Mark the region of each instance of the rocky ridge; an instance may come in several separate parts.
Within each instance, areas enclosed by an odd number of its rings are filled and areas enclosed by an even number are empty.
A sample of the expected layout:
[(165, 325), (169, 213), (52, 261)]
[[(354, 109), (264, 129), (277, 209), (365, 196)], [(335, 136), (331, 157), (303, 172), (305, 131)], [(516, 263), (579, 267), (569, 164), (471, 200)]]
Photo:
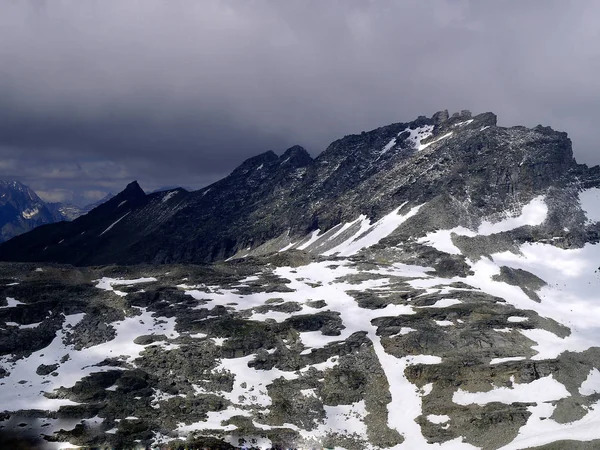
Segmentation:
[(584, 180), (591, 187), (599, 183), (595, 171), (575, 162), (567, 134), (544, 127), (497, 127), (495, 114), (487, 113), (472, 116), (467, 110), (450, 116), (444, 110), (430, 118), (421, 117), (409, 123), (399, 123), (337, 140), (314, 160), (302, 147), (292, 147), (280, 156), (269, 152), (250, 158), (225, 178), (199, 191), (174, 190), (144, 195), (137, 184), (128, 187), (128, 192), (138, 191), (137, 201), (122, 204), (129, 194), (120, 195), (121, 201), (111, 200), (112, 209), (105, 208), (91, 219), (75, 221), (76, 225), (61, 224), (43, 228), (0, 246), (0, 260), (49, 261), (82, 265), (115, 263), (126, 264), (149, 263), (205, 263), (248, 254), (267, 253), (294, 243), (304, 244), (314, 231), (322, 233), (364, 216), (373, 223), (404, 203), (406, 208), (425, 204), (439, 212), (422, 230), (422, 235), (439, 227), (476, 226), (481, 217), (510, 211), (550, 190), (556, 198), (570, 189), (571, 200)]

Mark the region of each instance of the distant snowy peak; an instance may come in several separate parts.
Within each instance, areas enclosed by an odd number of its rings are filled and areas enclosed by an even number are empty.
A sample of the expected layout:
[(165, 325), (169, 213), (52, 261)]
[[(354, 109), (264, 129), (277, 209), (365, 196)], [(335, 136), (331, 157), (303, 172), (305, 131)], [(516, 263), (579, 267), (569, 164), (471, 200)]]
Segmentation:
[(46, 205), (37, 195), (34, 191), (27, 186), (17, 181), (0, 181), (0, 242), (7, 240), (22, 233), (26, 232), (40, 225), (55, 222), (58, 217), (49, 210)]

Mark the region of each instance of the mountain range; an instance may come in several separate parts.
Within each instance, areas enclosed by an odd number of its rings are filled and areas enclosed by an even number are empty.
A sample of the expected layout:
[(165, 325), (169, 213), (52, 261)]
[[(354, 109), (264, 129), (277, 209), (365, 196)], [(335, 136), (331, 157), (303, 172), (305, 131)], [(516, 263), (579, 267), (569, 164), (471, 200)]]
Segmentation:
[(73, 221), (43, 225), (0, 244), (0, 448), (23, 439), (42, 449), (76, 445), (94, 448), (240, 449), (295, 448), (485, 450), (600, 449), (600, 168), (576, 163), (568, 134), (545, 127), (499, 127), (494, 114), (440, 113), (338, 139), (315, 158), (296, 145), (279, 156), (270, 151), (247, 160), (225, 178), (198, 191), (176, 189), (146, 194), (135, 181), (114, 197)]
[[(418, 205), (426, 205), (420, 216), (428, 215), (419, 235), (439, 227), (476, 226), (481, 217), (503, 213), (549, 190), (551, 197), (564, 199), (577, 183), (595, 186), (599, 169), (577, 164), (573, 157), (571, 143), (566, 134), (546, 127), (497, 127), (495, 114), (485, 113), (473, 117), (467, 110), (449, 117), (445, 110), (430, 118), (420, 117), (412, 122), (394, 124), (335, 141), (314, 160), (301, 146), (292, 147), (279, 156), (270, 151), (248, 159), (225, 178), (198, 191), (190, 192), (178, 189), (146, 195), (135, 181), (102, 208), (72, 222), (42, 227), (0, 246), (0, 259), (21, 261), (52, 261), (79, 265), (157, 263), (204, 263), (289, 248), (305, 247), (311, 236), (320, 238), (307, 248), (326, 252), (331, 246), (322, 239), (349, 224), (337, 238), (349, 237), (367, 223), (372, 224), (401, 205), (404, 211)], [(582, 239), (580, 228), (573, 225), (569, 239)], [(561, 230), (547, 230), (553, 235)]]

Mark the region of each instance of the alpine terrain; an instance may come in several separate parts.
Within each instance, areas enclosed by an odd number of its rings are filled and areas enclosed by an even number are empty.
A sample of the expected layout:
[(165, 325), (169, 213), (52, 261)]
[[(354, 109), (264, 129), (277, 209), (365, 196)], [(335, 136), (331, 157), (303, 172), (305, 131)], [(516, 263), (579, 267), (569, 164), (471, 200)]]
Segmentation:
[(21, 183), (14, 181), (4, 181), (0, 180), (0, 242), (7, 240), (19, 234), (29, 231), (38, 226), (44, 224), (52, 223), (63, 218), (60, 212), (52, 210), (43, 200), (39, 198), (35, 192)]
[(178, 188), (146, 195), (135, 181), (113, 198), (73, 221), (44, 225), (0, 245), (0, 449), (24, 440), (36, 448), (295, 448), (488, 450), (600, 448), (600, 168), (577, 164), (568, 135), (545, 126), (499, 128), (494, 114), (440, 113), (338, 139), (314, 159), (298, 145), (279, 156), (270, 151), (247, 160), (225, 178), (196, 192)]

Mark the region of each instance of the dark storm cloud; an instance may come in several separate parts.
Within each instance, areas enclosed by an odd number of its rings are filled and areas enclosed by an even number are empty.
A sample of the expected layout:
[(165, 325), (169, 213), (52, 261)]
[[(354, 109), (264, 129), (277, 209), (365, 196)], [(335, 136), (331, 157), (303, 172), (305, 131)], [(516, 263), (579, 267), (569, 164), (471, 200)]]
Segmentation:
[(136, 177), (149, 189), (168, 184), (202, 185), (223, 176), (245, 158), (270, 149), (279, 152), (297, 142), (316, 155), (334, 138), (444, 109), (496, 112), (502, 125), (543, 123), (570, 133), (578, 160), (596, 165), (600, 160), (596, 153), (596, 124), (600, 119), (600, 83), (596, 80), (600, 67), (600, 34), (596, 22), (600, 9), (598, 1), (511, 0), (496, 2), (451, 0), (359, 1), (245, 1), (221, 0), (23, 1), (4, 1), (0, 7), (0, 178), (17, 177), (48, 193), (114, 191)]

